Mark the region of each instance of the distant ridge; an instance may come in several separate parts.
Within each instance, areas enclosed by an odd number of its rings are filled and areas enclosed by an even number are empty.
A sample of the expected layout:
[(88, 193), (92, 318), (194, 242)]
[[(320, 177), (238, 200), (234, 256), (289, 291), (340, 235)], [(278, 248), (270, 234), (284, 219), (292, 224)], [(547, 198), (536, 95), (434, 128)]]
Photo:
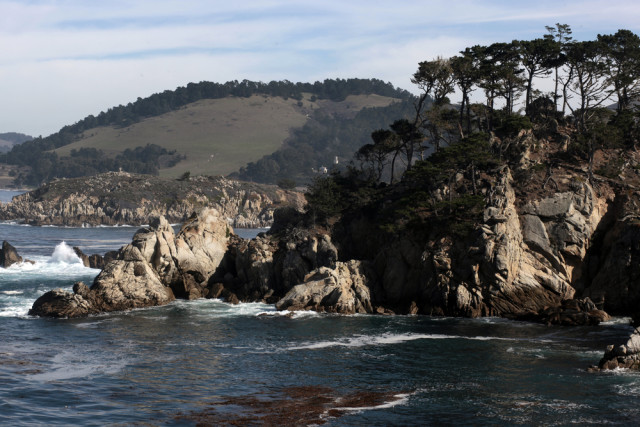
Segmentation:
[[(38, 185), (56, 178), (85, 176), (103, 172), (119, 170), (176, 177), (186, 172), (205, 175), (228, 174), (277, 151), (294, 130), (314, 120), (354, 118), (363, 109), (388, 107), (395, 103), (409, 101), (413, 96), (408, 92), (376, 79), (337, 79), (312, 83), (231, 81), (223, 84), (210, 82), (190, 83), (186, 86), (141, 98), (132, 103), (111, 108), (95, 116), (91, 115), (47, 137), (40, 137), (15, 147), (8, 153), (0, 156), (0, 162), (12, 165), (31, 168), (29, 172), (17, 174), (17, 185)], [(389, 118), (384, 114), (378, 114), (379, 118), (370, 128), (357, 130), (368, 137), (373, 129), (387, 125)], [(280, 173), (258, 180), (274, 182), (284, 176)], [(351, 156), (352, 149), (332, 155)], [(320, 167), (324, 159), (314, 160), (314, 167)]]
[(0, 133), (0, 152), (8, 152), (14, 145), (22, 143), (33, 139), (33, 137), (25, 134), (13, 132), (6, 133)]

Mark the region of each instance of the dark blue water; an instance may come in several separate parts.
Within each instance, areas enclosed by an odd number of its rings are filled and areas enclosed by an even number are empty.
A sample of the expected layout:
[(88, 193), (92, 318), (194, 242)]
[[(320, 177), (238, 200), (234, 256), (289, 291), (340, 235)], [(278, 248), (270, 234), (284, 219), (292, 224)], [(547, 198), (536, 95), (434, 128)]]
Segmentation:
[(90, 282), (98, 271), (85, 268), (73, 257), (68, 246), (78, 245), (87, 253), (116, 249), (129, 242), (136, 228), (43, 228), (0, 224), (0, 238), (11, 241), (22, 255), (37, 261), (35, 265), (16, 266), (0, 272), (0, 425), (305, 425), (544, 425), (593, 424), (636, 425), (640, 422), (640, 375), (626, 371), (598, 374), (587, 373), (584, 368), (599, 360), (606, 345), (623, 337), (630, 329), (620, 320), (596, 327), (562, 328), (492, 319), (463, 319), (408, 316), (344, 316), (301, 313), (288, 317), (261, 303), (232, 306), (217, 300), (179, 301), (163, 307), (70, 320), (33, 319), (25, 315), (34, 299), (55, 286), (70, 289), (76, 279)]

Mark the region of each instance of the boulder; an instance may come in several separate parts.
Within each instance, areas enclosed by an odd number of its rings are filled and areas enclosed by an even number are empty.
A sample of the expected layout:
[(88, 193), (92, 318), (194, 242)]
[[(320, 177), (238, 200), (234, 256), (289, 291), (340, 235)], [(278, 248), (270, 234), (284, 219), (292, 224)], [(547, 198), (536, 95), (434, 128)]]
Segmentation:
[(174, 300), (174, 295), (170, 288), (162, 283), (157, 274), (148, 262), (143, 257), (138, 248), (130, 244), (121, 251), (118, 259), (109, 263), (95, 279), (90, 291), (94, 305), (99, 312), (104, 312), (126, 310), (136, 308), (164, 305)]
[(60, 289), (56, 289), (47, 292), (37, 299), (34, 303), (28, 314), (31, 315), (45, 317), (66, 318), (83, 317), (96, 311), (95, 310), (92, 303), (81, 295), (67, 292)]
[(369, 270), (365, 262), (353, 260), (345, 263), (339, 261), (335, 268), (321, 267), (313, 271), (306, 276), (303, 283), (295, 286), (280, 300), (276, 304), (277, 310), (310, 310), (348, 314), (373, 312), (369, 287), (370, 276), (365, 275), (365, 270)]
[(544, 308), (536, 313), (521, 313), (517, 315), (509, 317), (519, 320), (533, 321), (550, 325), (577, 326), (584, 325), (597, 325), (601, 322), (610, 320), (610, 316), (605, 311), (598, 309), (596, 305), (587, 297), (580, 299), (563, 300), (560, 304)]
[[(175, 239), (175, 260), (179, 271), (192, 274), (200, 282), (206, 282), (213, 274), (221, 263), (228, 248), (228, 242), (234, 231), (216, 209), (205, 209), (197, 215), (193, 215), (182, 227)], [(169, 250), (174, 249), (169, 246)]]
[[(191, 299), (209, 295), (208, 280), (218, 268), (227, 250), (227, 244), (232, 231), (220, 214), (212, 209), (206, 209), (197, 215), (193, 215), (176, 237), (168, 220), (162, 217), (153, 220), (148, 228), (141, 229), (133, 236), (132, 243), (122, 248), (112, 260), (113, 254), (104, 256), (109, 260), (96, 278), (90, 289), (83, 285), (74, 286), (74, 293), (55, 292), (33, 307), (32, 314), (56, 317), (73, 317), (93, 313), (125, 310), (137, 308), (164, 305), (174, 300), (177, 293), (179, 297)], [(87, 263), (91, 259), (78, 250)]]
[(16, 249), (7, 241), (3, 241), (2, 246), (0, 253), (0, 266), (7, 268), (12, 265), (23, 261), (23, 259), (18, 253)]
[(603, 357), (600, 361), (597, 368), (592, 366), (590, 370), (594, 371), (599, 370), (609, 370), (621, 368), (625, 369), (640, 370), (640, 328), (635, 328), (625, 343), (617, 345), (609, 345), (607, 348)]

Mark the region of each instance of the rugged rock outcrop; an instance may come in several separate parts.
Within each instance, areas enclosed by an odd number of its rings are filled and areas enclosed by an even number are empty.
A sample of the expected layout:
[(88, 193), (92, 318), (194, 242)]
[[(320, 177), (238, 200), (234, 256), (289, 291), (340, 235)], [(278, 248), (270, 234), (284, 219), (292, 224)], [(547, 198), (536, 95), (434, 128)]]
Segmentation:
[(95, 269), (103, 269), (106, 264), (111, 261), (117, 258), (118, 251), (109, 251), (103, 255), (97, 254), (87, 255), (78, 247), (73, 247), (73, 249), (76, 254), (82, 261), (84, 266)]
[(600, 361), (597, 368), (592, 366), (590, 370), (594, 371), (599, 370), (610, 370), (618, 368), (623, 368), (627, 369), (640, 370), (640, 328), (636, 328), (625, 343), (618, 345), (609, 345), (607, 348), (603, 357)]
[(122, 310), (167, 304), (175, 299), (175, 295), (186, 298), (201, 297), (211, 275), (217, 268), (226, 250), (227, 242), (232, 231), (218, 212), (212, 209), (206, 209), (185, 223), (177, 237), (164, 217), (154, 220), (148, 228), (141, 229), (135, 234), (131, 243), (120, 250), (116, 259), (106, 264), (89, 289), (85, 284), (76, 284), (73, 294), (56, 290), (46, 293), (35, 302), (29, 314), (56, 317), (76, 317), (96, 313)]
[(1, 250), (0, 251), (0, 266), (6, 268), (14, 264), (22, 262), (23, 258), (19, 255), (16, 249), (7, 241), (3, 241)]
[(577, 289), (583, 289), (583, 269), (593, 235), (607, 212), (611, 200), (606, 196), (598, 196), (587, 182), (572, 184), (568, 191), (556, 193), (550, 196), (531, 200), (519, 209), (510, 170), (505, 166), (499, 173), (499, 178), (482, 188), (486, 199), (483, 222), (463, 241), (456, 240), (451, 234), (419, 241), (406, 236), (395, 240), (379, 253), (375, 260), (375, 267), (380, 279), (382, 295), (377, 296), (391, 306), (405, 312), (413, 305), (417, 305), (419, 313), (436, 315), (526, 317), (530, 319), (550, 307), (560, 307), (564, 301), (573, 299)]
[(301, 284), (295, 286), (280, 300), (276, 304), (277, 310), (310, 310), (348, 314), (361, 313), (373, 313), (369, 281), (372, 274), (366, 274), (365, 270), (370, 269), (365, 262), (352, 260), (346, 263), (338, 262), (335, 268), (321, 267), (313, 271), (306, 276)]
[(148, 224), (152, 219), (163, 215), (170, 223), (180, 223), (189, 218), (192, 213), (206, 207), (215, 208), (233, 227), (268, 227), (272, 224), (274, 208), (290, 205), (300, 207), (305, 202), (302, 194), (294, 191), (282, 190), (275, 186), (238, 182), (219, 177), (197, 177), (183, 181), (144, 175), (112, 172), (89, 177), (56, 180), (35, 190), (16, 197), (9, 203), (0, 205), (0, 220), (22, 220), (33, 225), (62, 225), (66, 226), (99, 225), (137, 225)]
[(588, 297), (581, 299), (564, 300), (561, 304), (545, 308), (536, 313), (530, 313), (515, 317), (515, 319), (532, 321), (544, 323), (548, 325), (562, 325), (566, 326), (589, 325), (597, 325), (601, 322), (610, 320), (610, 316), (604, 311), (599, 309)]
[(243, 301), (258, 301), (275, 302), (292, 288), (301, 283), (310, 272), (321, 267), (335, 268), (338, 257), (338, 252), (327, 232), (314, 232), (305, 229), (293, 228), (278, 234), (261, 235), (250, 241), (234, 240), (219, 270), (210, 280), (210, 284), (221, 283)]

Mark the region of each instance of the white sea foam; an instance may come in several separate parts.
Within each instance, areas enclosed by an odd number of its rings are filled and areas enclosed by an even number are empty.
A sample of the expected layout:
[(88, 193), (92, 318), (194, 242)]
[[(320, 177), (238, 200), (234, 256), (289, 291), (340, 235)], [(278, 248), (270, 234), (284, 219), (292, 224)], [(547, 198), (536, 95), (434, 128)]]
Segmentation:
[(398, 405), (403, 405), (408, 403), (411, 394), (407, 393), (400, 394), (393, 395), (393, 400), (388, 401), (376, 406), (360, 407), (339, 407), (333, 408), (333, 410), (357, 413), (365, 411), (382, 409), (386, 409), (394, 407)]
[(311, 350), (322, 349), (332, 347), (356, 347), (397, 344), (418, 340), (432, 340), (453, 339), (476, 340), (482, 341), (497, 340), (504, 340), (511, 341), (515, 339), (507, 338), (477, 336), (468, 337), (455, 335), (435, 334), (423, 334), (408, 333), (404, 334), (396, 334), (364, 335), (330, 341), (325, 341), (313, 342), (286, 348), (286, 350)]
[(126, 362), (118, 357), (105, 354), (98, 358), (81, 350), (65, 350), (55, 355), (51, 361), (51, 367), (44, 372), (40, 372), (29, 376), (29, 379), (37, 381), (46, 382), (88, 377), (94, 374), (114, 374), (120, 371), (126, 366)]
[(9, 290), (5, 291), (1, 291), (0, 293), (7, 295), (18, 295), (23, 294), (23, 291), (12, 290)]
[(63, 241), (55, 247), (54, 251), (49, 262), (51, 263), (82, 264), (82, 261), (71, 247), (69, 246)]
[(619, 325), (630, 325), (632, 319), (629, 317), (612, 317), (610, 320), (606, 321), (600, 323), (600, 325), (606, 326)]
[(266, 311), (262, 311), (255, 314), (255, 316), (266, 316), (279, 317), (300, 318), (319, 317), (320, 313), (310, 310), (302, 310), (294, 311), (280, 310), (280, 311), (273, 308), (273, 310)]

